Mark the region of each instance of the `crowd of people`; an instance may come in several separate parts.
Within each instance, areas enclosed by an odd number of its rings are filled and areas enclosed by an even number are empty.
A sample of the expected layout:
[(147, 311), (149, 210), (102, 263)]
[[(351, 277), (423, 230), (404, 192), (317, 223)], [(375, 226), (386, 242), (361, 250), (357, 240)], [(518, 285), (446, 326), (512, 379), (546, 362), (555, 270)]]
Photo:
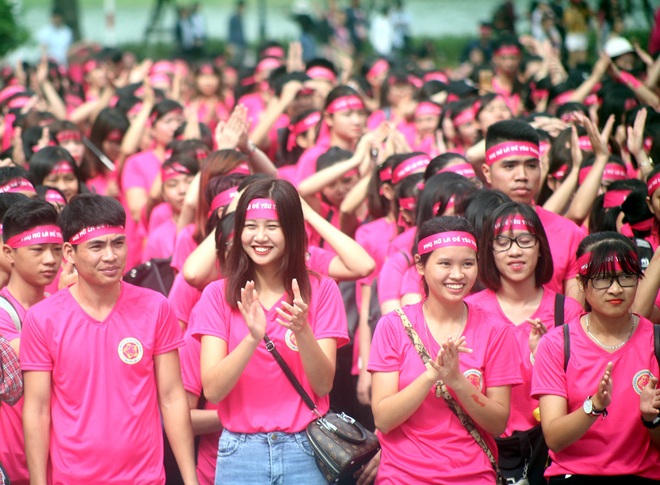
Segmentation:
[[(354, 476), (359, 484), (446, 483), (656, 484), (660, 479), (660, 250), (660, 114), (660, 62), (621, 36), (609, 37), (594, 65), (570, 67), (566, 53), (550, 39), (501, 35), (489, 44), (489, 61), (445, 69), (380, 57), (339, 65), (319, 56), (303, 62), (303, 46), (270, 42), (260, 47), (256, 64), (247, 75), (221, 57), (192, 64), (182, 60), (137, 60), (119, 49), (78, 50), (66, 68), (46, 56), (36, 65), (6, 66), (0, 74), (0, 214), (3, 244), (0, 266), (0, 343), (4, 356), (19, 358), (24, 380), (24, 398), (0, 405), (0, 483), (166, 483), (326, 483), (304, 430), (316, 419), (271, 354), (274, 345), (322, 414), (335, 407), (377, 432), (382, 451)], [(145, 272), (174, 282), (161, 293), (125, 282), (124, 276)]]

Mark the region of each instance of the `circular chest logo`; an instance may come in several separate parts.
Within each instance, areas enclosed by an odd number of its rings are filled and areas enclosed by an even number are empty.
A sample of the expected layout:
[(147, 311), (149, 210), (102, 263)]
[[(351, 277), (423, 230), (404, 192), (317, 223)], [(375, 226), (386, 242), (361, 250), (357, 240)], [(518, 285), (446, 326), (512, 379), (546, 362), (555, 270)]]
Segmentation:
[(138, 363), (142, 359), (143, 355), (143, 349), (142, 345), (139, 340), (132, 338), (124, 338), (119, 344), (118, 349), (118, 353), (121, 360), (125, 363), (131, 365)]
[(649, 370), (645, 369), (640, 371), (635, 374), (632, 380), (632, 384), (635, 391), (638, 395), (641, 395), (642, 389), (648, 385), (651, 380), (651, 378), (655, 377)]
[(285, 335), (285, 341), (287, 346), (293, 351), (298, 352), (298, 349), (295, 335), (291, 329), (288, 329)]
[(483, 375), (480, 370), (474, 369), (470, 369), (466, 371), (465, 370), (464, 375), (468, 380), (480, 393), (483, 389)]

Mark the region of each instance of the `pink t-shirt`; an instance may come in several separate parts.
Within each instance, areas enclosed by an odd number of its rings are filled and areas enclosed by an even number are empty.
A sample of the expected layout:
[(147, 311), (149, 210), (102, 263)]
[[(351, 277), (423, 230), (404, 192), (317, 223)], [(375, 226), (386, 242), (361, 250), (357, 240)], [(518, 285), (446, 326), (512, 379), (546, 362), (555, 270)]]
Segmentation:
[[(289, 381), (273, 357), (266, 349), (264, 343), (260, 343), (232, 390), (218, 405), (218, 414), (225, 428), (233, 432), (251, 433), (279, 431), (290, 433), (302, 431), (312, 421), (313, 415)], [(207, 285), (195, 310), (195, 323), (192, 333), (199, 338), (204, 335), (212, 335), (227, 342), (228, 352), (232, 352), (248, 334), (248, 329), (239, 311), (228, 306), (225, 300), (225, 279)], [(316, 339), (336, 339), (338, 348), (348, 342), (347, 326), (342, 298), (336, 283), (332, 279), (310, 275), (312, 297), (309, 306), (308, 320)], [(288, 365), (317, 406), (320, 413), (325, 414), (329, 407), (329, 396), (319, 397), (315, 395), (304, 372), (293, 333), (276, 323), (278, 302), (269, 309), (265, 309), (267, 321), (267, 333)], [(267, 395), (269, 389), (274, 392)]]
[(660, 371), (654, 353), (653, 323), (641, 317), (639, 324), (628, 342), (620, 348), (610, 353), (595, 343), (584, 331), (578, 318), (569, 322), (570, 336), (570, 359), (565, 373), (564, 368), (564, 337), (562, 328), (555, 329), (542, 338), (537, 351), (532, 382), (532, 396), (554, 395), (566, 398), (568, 414), (582, 408), (584, 400), (595, 393), (608, 362), (612, 362), (612, 402), (607, 408), (609, 415), (604, 419), (597, 419), (581, 438), (558, 453), (550, 451), (552, 462), (545, 473), (546, 477), (569, 474), (606, 475), (619, 475), (630, 474), (660, 480), (660, 452), (650, 441), (650, 435), (640, 421), (639, 403), (641, 387), (649, 381), (649, 373), (657, 377)]
[(308, 249), (309, 256), (306, 262), (306, 265), (308, 269), (317, 273), (323, 276), (329, 276), (329, 267), (332, 260), (337, 256), (335, 252), (314, 246), (309, 246)]
[(159, 225), (172, 219), (173, 217), (172, 206), (168, 203), (164, 202), (157, 205), (151, 212), (149, 217), (148, 228), (148, 234), (151, 234)]
[[(511, 436), (514, 431), (527, 431), (538, 424), (532, 413), (538, 406), (538, 400), (530, 397), (533, 366), (530, 357), (529, 337), (532, 329), (531, 323), (525, 322), (513, 322), (509, 320), (502, 310), (496, 295), (492, 290), (487, 289), (469, 296), (465, 299), (471, 304), (483, 310), (483, 312), (498, 320), (509, 324), (517, 341), (522, 361), (522, 368), (523, 384), (512, 388), (510, 417), (503, 437)], [(549, 330), (555, 327), (555, 301), (556, 293), (544, 287), (543, 297), (540, 304), (536, 310), (529, 318), (534, 319), (538, 318)], [(579, 303), (573, 299), (567, 297), (564, 301), (564, 322), (568, 322), (578, 317), (584, 311)]]
[(262, 97), (259, 93), (250, 93), (243, 96), (239, 99), (237, 104), (243, 104), (247, 109), (247, 118), (250, 122), (249, 132), (252, 132), (258, 124), (261, 114), (266, 108), (266, 104)]
[(20, 358), (23, 371), (44, 371), (52, 373), (49, 484), (90, 483), (164, 483), (162, 428), (158, 402), (154, 360), (156, 356), (175, 350), (182, 344), (180, 328), (165, 298), (158, 293), (122, 282), (120, 295), (112, 311), (104, 321), (96, 321), (85, 312), (66, 288), (34, 306), (26, 313)]
[(359, 226), (356, 231), (355, 235), (355, 239), (368, 253), (375, 260), (375, 268), (371, 275), (358, 280), (358, 289), (360, 285), (370, 285), (380, 272), (387, 256), (389, 245), (398, 233), (398, 227), (394, 221), (389, 221), (383, 217)]
[(412, 259), (409, 253), (402, 250), (399, 250), (388, 257), (384, 263), (378, 278), (378, 300), (381, 305), (385, 302), (392, 300), (398, 300), (402, 297), (401, 288), (404, 275), (412, 263)]
[(295, 182), (292, 181), (296, 186), (303, 180), (315, 173), (318, 157), (328, 151), (331, 146), (329, 137), (324, 139), (319, 138), (314, 146), (306, 149), (302, 154), (297, 164), (297, 172)]
[(548, 239), (552, 257), (554, 268), (553, 276), (551, 280), (546, 286), (553, 291), (560, 293), (564, 292), (563, 285), (565, 280), (573, 279), (577, 275), (578, 269), (576, 258), (577, 249), (585, 234), (576, 224), (562, 216), (546, 210), (539, 206), (535, 206), (536, 211), (542, 223)]
[(402, 250), (408, 253), (408, 254), (412, 254), (412, 249), (416, 234), (416, 227), (406, 228), (401, 234), (398, 234), (391, 242), (388, 248), (387, 253), (389, 255)]
[[(12, 484), (29, 485), (29, 477), (24, 447), (24, 440), (22, 420), (23, 397), (15, 405), (11, 406), (4, 404), (0, 405), (0, 454), (0, 461), (10, 477)], [(9, 342), (16, 339), (20, 339), (21, 335), (8, 313), (0, 309), (0, 334)], [(9, 292), (6, 287), (0, 290), (0, 294), (9, 300), (16, 310), (20, 320), (24, 320), (26, 311), (23, 307)]]
[[(146, 150), (148, 151), (139, 152), (127, 158), (122, 172), (121, 183), (121, 188), (123, 193), (132, 188), (142, 188), (148, 193), (160, 169), (162, 162), (155, 154), (153, 150)], [(143, 215), (139, 222), (134, 221), (130, 216), (128, 205), (124, 199), (123, 204), (127, 214), (126, 226), (125, 230), (128, 249), (128, 255), (126, 267), (130, 269), (138, 265), (142, 260), (142, 254), (144, 247), (144, 242), (146, 235), (146, 222)]]
[(175, 277), (173, 284), (168, 297), (172, 310), (178, 320), (188, 325), (190, 316), (194, 306), (199, 301), (202, 292), (186, 282), (182, 272), (178, 272)]
[(144, 251), (142, 257), (142, 262), (146, 262), (153, 258), (167, 258), (172, 257), (177, 236), (177, 224), (172, 218), (170, 220), (162, 223), (152, 232), (148, 235)]
[(179, 231), (175, 241), (171, 265), (177, 272), (181, 272), (188, 256), (198, 247), (198, 243), (194, 240), (193, 236), (196, 228), (195, 224), (189, 224)]
[(400, 292), (402, 297), (405, 295), (414, 294), (419, 294), (421, 297), (424, 293), (422, 278), (418, 271), (416, 265), (412, 265), (407, 268), (404, 274), (401, 284)]
[[(442, 398), (436, 398), (434, 389), (429, 389), (429, 393), (418, 409), (403, 423), (386, 434), (378, 435), (383, 449), (376, 484), (425, 483), (462, 484), (494, 484), (495, 474), (485, 453), (463, 426)], [(491, 318), (480, 310), (468, 305), (469, 315), (463, 334), (473, 353), (460, 353), (460, 369), (484, 395), (488, 387), (508, 386), (521, 383), (520, 358), (515, 340), (508, 325)], [(369, 372), (399, 372), (399, 391), (405, 388), (427, 370), (405, 331), (399, 316), (393, 312), (382, 317), (375, 330), (368, 368)], [(439, 344), (428, 339), (421, 302), (403, 309), (431, 355), (437, 355)], [(485, 431), (479, 430), (496, 457), (495, 439)]]
[[(186, 391), (203, 399), (204, 403), (203, 409), (208, 410), (217, 410), (217, 404), (213, 404), (203, 398), (203, 393), (201, 381), (200, 359), (201, 351), (201, 344), (197, 339), (188, 334), (184, 337), (185, 344), (179, 348), (179, 352), (183, 385)], [(200, 485), (211, 485), (214, 483), (218, 446), (221, 431), (200, 435), (198, 451), (197, 452), (197, 475)]]
[(117, 181), (117, 174), (116, 170), (112, 172), (106, 172), (100, 173), (94, 177), (86, 181), (85, 185), (89, 188), (90, 192), (96, 193), (102, 195), (107, 195), (108, 187), (111, 181)]

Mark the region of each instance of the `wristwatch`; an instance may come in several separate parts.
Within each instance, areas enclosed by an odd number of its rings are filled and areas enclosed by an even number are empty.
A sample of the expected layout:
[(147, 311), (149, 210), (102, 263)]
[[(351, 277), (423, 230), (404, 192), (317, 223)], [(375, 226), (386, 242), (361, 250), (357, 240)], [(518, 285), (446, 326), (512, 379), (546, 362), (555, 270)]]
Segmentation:
[(601, 410), (596, 410), (593, 405), (592, 396), (588, 396), (585, 400), (583, 404), (583, 410), (587, 415), (592, 416), (602, 416), (604, 419), (608, 414), (607, 409), (605, 408)]
[(660, 426), (660, 415), (651, 421), (646, 421), (642, 415), (641, 417), (640, 415), (643, 426), (649, 429), (654, 429)]

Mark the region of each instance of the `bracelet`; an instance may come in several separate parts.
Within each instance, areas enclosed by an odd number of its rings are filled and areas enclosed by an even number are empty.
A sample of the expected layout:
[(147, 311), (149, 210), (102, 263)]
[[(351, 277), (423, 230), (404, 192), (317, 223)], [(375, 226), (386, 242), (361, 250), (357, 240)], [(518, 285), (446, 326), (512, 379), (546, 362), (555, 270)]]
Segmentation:
[(640, 416), (643, 426), (649, 429), (654, 429), (660, 426), (660, 415), (655, 418), (654, 420), (650, 421), (645, 420), (643, 416), (643, 415)]
[(621, 72), (619, 77), (622, 83), (623, 83), (633, 90), (637, 89), (644, 84), (628, 72)]

